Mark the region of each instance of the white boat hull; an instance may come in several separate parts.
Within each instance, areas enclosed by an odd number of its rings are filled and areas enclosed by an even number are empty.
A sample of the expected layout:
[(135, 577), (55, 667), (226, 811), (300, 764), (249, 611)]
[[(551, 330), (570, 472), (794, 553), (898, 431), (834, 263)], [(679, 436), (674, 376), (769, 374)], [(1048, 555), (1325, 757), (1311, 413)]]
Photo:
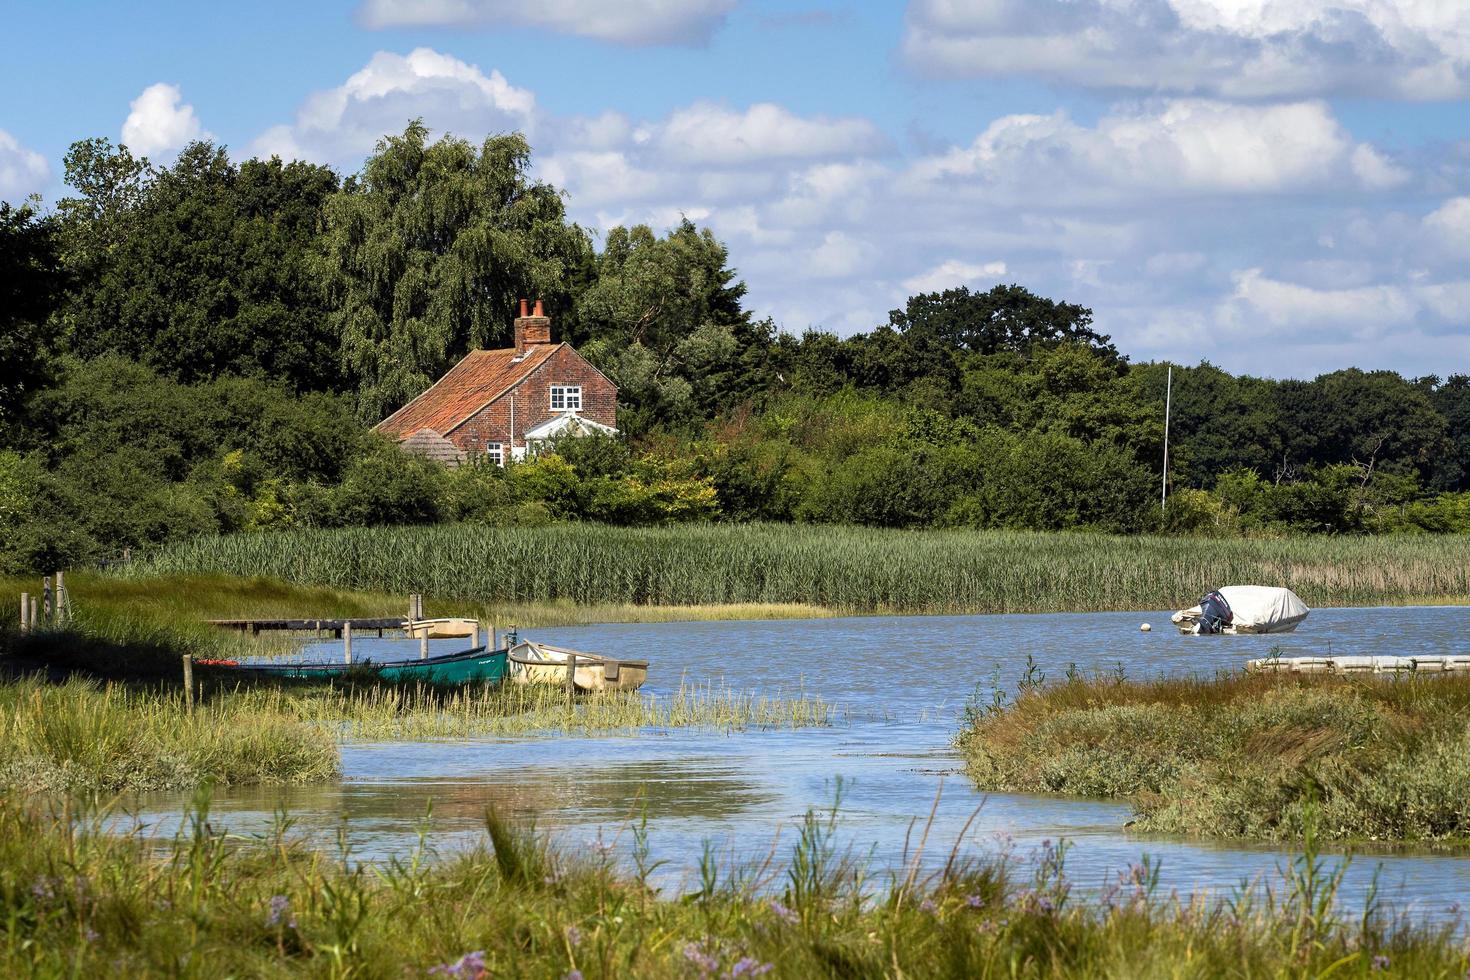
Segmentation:
[(569, 661), (575, 656), (575, 665), (572, 669), (575, 689), (586, 692), (600, 692), (614, 690), (636, 690), (647, 680), (647, 661), (622, 661), (586, 652), (562, 649), (528, 641), (524, 641), (511, 648), (508, 659), (507, 679), (512, 683), (522, 685), (542, 685), (563, 687), (567, 684)]

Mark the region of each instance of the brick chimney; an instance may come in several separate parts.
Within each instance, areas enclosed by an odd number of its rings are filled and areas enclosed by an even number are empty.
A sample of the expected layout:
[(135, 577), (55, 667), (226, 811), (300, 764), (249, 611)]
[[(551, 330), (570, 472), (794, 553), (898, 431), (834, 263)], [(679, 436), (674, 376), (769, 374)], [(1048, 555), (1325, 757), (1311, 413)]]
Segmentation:
[(544, 345), (552, 343), (551, 336), (551, 319), (544, 314), (542, 300), (536, 300), (533, 313), (527, 314), (528, 301), (524, 299), (520, 299), (520, 316), (514, 320), (514, 344), (516, 350), (523, 351), (533, 345)]

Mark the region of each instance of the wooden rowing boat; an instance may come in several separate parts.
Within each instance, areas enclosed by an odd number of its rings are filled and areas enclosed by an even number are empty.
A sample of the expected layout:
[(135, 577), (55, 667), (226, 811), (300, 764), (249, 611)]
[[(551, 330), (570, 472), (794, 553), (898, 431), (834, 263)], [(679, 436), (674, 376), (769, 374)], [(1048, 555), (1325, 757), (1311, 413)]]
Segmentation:
[(500, 682), (507, 675), (507, 649), (489, 650), (483, 645), (469, 650), (419, 659), (377, 662), (367, 659), (352, 663), (244, 663), (234, 660), (197, 660), (194, 665), (202, 671), (218, 671), (261, 679), (278, 678), (309, 680), (335, 680), (368, 676), (389, 683), (422, 683), (440, 685), (456, 685), (477, 682)]
[(477, 635), (480, 626), (476, 620), (461, 618), (436, 618), (406, 621), (405, 628), (408, 635), (416, 638), (441, 639), (471, 637)]
[(616, 690), (636, 690), (647, 680), (648, 662), (639, 660), (620, 660), (592, 653), (561, 648), (531, 641), (521, 641), (508, 650), (508, 677), (510, 682), (523, 685), (542, 684), (565, 687), (570, 666), (575, 687), (579, 690), (593, 692)]

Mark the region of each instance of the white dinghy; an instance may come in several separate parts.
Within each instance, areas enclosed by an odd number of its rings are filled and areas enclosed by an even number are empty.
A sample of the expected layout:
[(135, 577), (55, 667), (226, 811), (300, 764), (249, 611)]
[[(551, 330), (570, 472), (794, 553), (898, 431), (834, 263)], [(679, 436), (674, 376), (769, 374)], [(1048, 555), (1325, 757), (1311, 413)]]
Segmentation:
[(1310, 610), (1295, 593), (1287, 588), (1245, 585), (1223, 587), (1204, 597), (1199, 605), (1177, 611), (1171, 618), (1182, 634), (1267, 634), (1292, 632), (1309, 614)]
[(570, 672), (576, 688), (583, 691), (596, 692), (615, 690), (637, 690), (647, 679), (648, 661), (619, 660), (592, 653), (556, 647), (530, 641), (521, 641), (509, 649), (507, 677), (513, 683), (524, 685), (539, 684), (566, 686)]

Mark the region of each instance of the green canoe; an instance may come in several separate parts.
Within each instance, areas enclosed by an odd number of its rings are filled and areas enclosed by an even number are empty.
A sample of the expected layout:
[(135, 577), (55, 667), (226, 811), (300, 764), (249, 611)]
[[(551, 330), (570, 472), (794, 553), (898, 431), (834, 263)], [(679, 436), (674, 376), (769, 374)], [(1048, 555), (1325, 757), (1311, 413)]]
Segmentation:
[(282, 678), (316, 680), (360, 678), (367, 674), (375, 675), (377, 679), (390, 683), (417, 682), (440, 685), (451, 685), (475, 682), (499, 682), (505, 677), (508, 649), (488, 650), (485, 645), (465, 651), (415, 660), (398, 660), (375, 663), (369, 659), (353, 663), (242, 663), (231, 660), (198, 660), (195, 665), (202, 670), (217, 670), (260, 678)]

